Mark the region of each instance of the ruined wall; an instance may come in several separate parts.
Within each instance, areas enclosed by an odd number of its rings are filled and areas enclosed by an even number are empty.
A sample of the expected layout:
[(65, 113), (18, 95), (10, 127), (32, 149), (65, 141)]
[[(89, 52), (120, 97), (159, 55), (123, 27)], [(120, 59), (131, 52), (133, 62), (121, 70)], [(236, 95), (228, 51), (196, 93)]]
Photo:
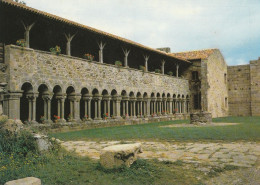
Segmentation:
[[(207, 80), (207, 84), (203, 84), (203, 80), (202, 83), (202, 90), (206, 90), (205, 91), (204, 97), (206, 97), (206, 100), (204, 100), (205, 105), (204, 106), (208, 112), (212, 113), (212, 117), (223, 117), (228, 115), (228, 110), (229, 110), (227, 101), (228, 101), (228, 94), (227, 73), (227, 66), (225, 61), (222, 55), (218, 49), (214, 53), (209, 56), (207, 60), (204, 60), (201, 62), (205, 65), (202, 65), (202, 73), (205, 75), (201, 78), (206, 78)], [(205, 69), (203, 73), (203, 68), (207, 68)]]
[(188, 95), (189, 93), (188, 80), (181, 78), (171, 77), (167, 75), (157, 74), (129, 68), (119, 68), (109, 64), (103, 64), (96, 62), (88, 62), (83, 59), (63, 55), (57, 56), (47, 52), (24, 48), (23, 49), (19, 47), (11, 45), (12, 46), (6, 46), (5, 51), (5, 62), (8, 66), (7, 70), (8, 82), (8, 89), (14, 91), (20, 90), (24, 82), (30, 82), (33, 86), (33, 91), (37, 92), (37, 90), (40, 84), (46, 84), (51, 92), (56, 84), (62, 86), (62, 91), (65, 92), (68, 86), (74, 86), (76, 93), (80, 93), (81, 89), (84, 87), (88, 88), (90, 92), (95, 88), (101, 93), (105, 89), (110, 93), (114, 88), (120, 95), (122, 90), (124, 90), (129, 94), (132, 90), (135, 94), (138, 92), (142, 93), (147, 92), (149, 97), (152, 92), (157, 93), (170, 93), (171, 97), (173, 94)]
[(251, 92), (250, 87), (250, 66), (248, 65), (241, 65), (237, 66), (228, 66), (228, 75), (229, 105), (229, 115), (236, 116), (250, 116), (251, 114)]
[(250, 82), (251, 88), (251, 112), (252, 116), (260, 116), (260, 57), (258, 60), (250, 61), (250, 76), (251, 84)]

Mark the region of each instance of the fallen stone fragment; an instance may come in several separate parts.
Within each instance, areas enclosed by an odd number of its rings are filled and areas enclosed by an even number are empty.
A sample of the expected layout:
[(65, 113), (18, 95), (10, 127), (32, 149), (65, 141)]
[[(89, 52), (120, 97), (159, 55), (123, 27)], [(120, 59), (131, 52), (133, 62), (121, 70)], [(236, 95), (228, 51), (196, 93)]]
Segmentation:
[(100, 161), (101, 165), (105, 168), (110, 169), (119, 167), (124, 166), (130, 167), (131, 164), (137, 159), (137, 155), (138, 153), (142, 153), (141, 144), (142, 143), (136, 143), (134, 144), (129, 144), (113, 145), (105, 148), (101, 150)]
[(41, 180), (37, 178), (33, 177), (28, 177), (26, 178), (21, 179), (10, 181), (5, 183), (4, 185), (41, 185)]

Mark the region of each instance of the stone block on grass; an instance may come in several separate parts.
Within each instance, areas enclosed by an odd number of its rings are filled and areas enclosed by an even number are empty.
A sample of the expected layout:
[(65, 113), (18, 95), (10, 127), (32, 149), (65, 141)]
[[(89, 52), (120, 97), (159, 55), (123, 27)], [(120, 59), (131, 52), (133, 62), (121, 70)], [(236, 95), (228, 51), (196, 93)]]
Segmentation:
[(26, 178), (21, 179), (10, 181), (5, 183), (4, 185), (41, 185), (41, 180), (37, 178), (33, 177), (28, 177)]
[(133, 162), (137, 159), (137, 155), (138, 153), (142, 153), (141, 144), (142, 143), (135, 143), (133, 144), (129, 144), (113, 145), (105, 148), (101, 150), (100, 161), (101, 165), (105, 168), (109, 169), (116, 168), (123, 166), (125, 166), (130, 167)]

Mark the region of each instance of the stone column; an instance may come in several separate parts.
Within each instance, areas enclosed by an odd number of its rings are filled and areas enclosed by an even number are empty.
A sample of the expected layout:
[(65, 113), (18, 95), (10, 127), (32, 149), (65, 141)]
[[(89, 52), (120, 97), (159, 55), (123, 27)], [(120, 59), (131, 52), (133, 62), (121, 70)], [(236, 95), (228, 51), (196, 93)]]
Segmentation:
[(67, 35), (65, 32), (65, 36), (67, 40), (66, 49), (66, 54), (69, 56), (71, 56), (71, 42), (75, 35), (74, 33), (74, 35), (70, 35), (70, 33)]
[(161, 69), (163, 75), (164, 73), (164, 68), (165, 60), (162, 60), (161, 64), (162, 63)]
[(60, 100), (61, 105), (60, 110), (61, 110), (60, 115), (61, 120), (64, 121), (65, 121), (64, 114), (64, 109), (65, 111), (64, 107), (65, 97), (62, 97)]
[(135, 118), (136, 117), (136, 113), (135, 106), (136, 100), (133, 100), (132, 105), (133, 103), (133, 117)]
[(130, 52), (130, 50), (124, 49), (123, 48), (123, 52), (125, 56), (124, 57), (124, 66), (127, 67), (128, 67), (128, 56)]
[(80, 122), (80, 102), (81, 96), (82, 95), (78, 94), (75, 96), (74, 103), (74, 120), (78, 122), (79, 120)]
[(179, 64), (177, 62), (176, 67), (176, 77), (179, 77)]
[(140, 106), (139, 101), (136, 101), (137, 107), (137, 117), (139, 117), (140, 113), (140, 108), (139, 110)]
[(101, 98), (100, 96), (97, 100), (98, 110), (98, 119), (101, 120), (102, 119), (101, 116)]
[(48, 92), (47, 92), (42, 95), (42, 96), (44, 103), (44, 116), (46, 120), (47, 123), (51, 123), (52, 122), (51, 119), (51, 98), (53, 94)]
[(148, 69), (148, 62), (149, 56), (145, 55), (147, 56), (144, 56), (145, 62), (145, 70), (147, 73)]
[(29, 35), (30, 31), (34, 25), (35, 23), (30, 24), (32, 25), (26, 25), (22, 22), (23, 25), (25, 30), (24, 36), (25, 40), (25, 47), (29, 48), (30, 47), (29, 42)]
[(97, 115), (98, 109), (97, 105), (98, 107), (97, 102), (97, 101), (98, 100), (94, 99), (95, 109), (95, 115), (94, 113), (95, 117), (94, 115), (94, 120), (97, 120)]
[(106, 44), (106, 43), (101, 42), (99, 43), (98, 44), (100, 50), (99, 51), (99, 62), (102, 63), (103, 63), (103, 50)]
[(142, 101), (140, 101), (140, 116), (142, 117), (143, 116), (142, 105)]
[(117, 96), (116, 99), (115, 104), (116, 102), (116, 115), (115, 115), (117, 119), (121, 119), (120, 112), (120, 103), (122, 98), (119, 96)]
[(107, 102), (108, 114), (108, 118), (112, 117), (110, 115), (110, 99), (108, 99)]
[(128, 106), (128, 100), (126, 100), (125, 104), (126, 102), (126, 117), (130, 116), (129, 115)]
[(4, 101), (3, 103), (4, 109), (3, 113), (8, 116), (9, 119), (20, 119), (20, 97), (22, 97), (22, 95), (23, 91), (10, 91), (6, 94), (4, 94)]
[(186, 114), (186, 100), (183, 100), (183, 113)]
[(28, 93), (26, 96), (28, 100), (29, 106), (29, 110), (28, 121), (36, 122), (36, 98), (38, 97), (38, 93), (35, 93), (31, 92), (33, 93)]
[(124, 112), (126, 112), (125, 107), (126, 109), (126, 101), (122, 101), (123, 108), (122, 115), (123, 113), (123, 117), (126, 113)]
[(172, 105), (173, 104), (172, 100), (173, 102), (172, 98), (168, 98), (169, 104), (169, 113), (171, 116), (173, 112), (173, 108)]

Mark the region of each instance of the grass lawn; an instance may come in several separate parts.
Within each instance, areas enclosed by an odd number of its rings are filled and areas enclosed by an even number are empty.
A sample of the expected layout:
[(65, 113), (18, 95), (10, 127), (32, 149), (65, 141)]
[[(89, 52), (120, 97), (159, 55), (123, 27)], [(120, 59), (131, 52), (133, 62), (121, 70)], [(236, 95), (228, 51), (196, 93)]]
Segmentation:
[(237, 141), (241, 140), (248, 141), (260, 141), (260, 117), (225, 117), (223, 118), (219, 118), (213, 119), (213, 122), (240, 123), (242, 124), (227, 126), (205, 127), (177, 127), (179, 128), (159, 127), (161, 126), (173, 124), (188, 123), (188, 120), (168, 121), (164, 122), (134, 125), (121, 126), (101, 128), (90, 129), (78, 131), (65, 132), (61, 133), (51, 133), (50, 136), (60, 139), (64, 141), (73, 140), (167, 140), (190, 141), (198, 140), (207, 141), (221, 140), (224, 141)]
[(63, 155), (54, 155), (35, 157), (27, 157), (20, 160), (17, 158), (8, 160), (9, 157), (5, 158), (5, 165), (4, 161), (0, 161), (0, 165), (2, 165), (6, 168), (0, 169), (0, 184), (4, 184), (6, 182), (11, 180), (33, 176), (41, 179), (43, 185), (83, 185), (87, 184), (94, 185), (117, 185), (122, 184), (127, 185), (164, 184), (176, 184), (180, 185), (193, 184), (202, 184), (202, 180), (208, 178), (204, 173), (196, 169), (195, 165), (183, 165), (182, 162), (161, 162), (154, 160), (138, 160), (129, 168), (123, 167), (118, 169), (106, 170), (102, 168), (98, 162), (85, 157), (79, 157), (65, 152)]

